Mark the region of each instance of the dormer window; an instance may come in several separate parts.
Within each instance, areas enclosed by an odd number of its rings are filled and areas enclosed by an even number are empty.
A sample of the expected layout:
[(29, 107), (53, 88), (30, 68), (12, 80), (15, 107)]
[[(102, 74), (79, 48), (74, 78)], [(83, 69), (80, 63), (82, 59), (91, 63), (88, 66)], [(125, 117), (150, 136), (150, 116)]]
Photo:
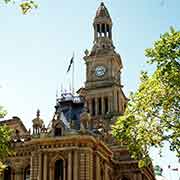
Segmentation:
[(55, 130), (54, 135), (57, 136), (62, 136), (62, 128), (58, 127), (56, 127)]

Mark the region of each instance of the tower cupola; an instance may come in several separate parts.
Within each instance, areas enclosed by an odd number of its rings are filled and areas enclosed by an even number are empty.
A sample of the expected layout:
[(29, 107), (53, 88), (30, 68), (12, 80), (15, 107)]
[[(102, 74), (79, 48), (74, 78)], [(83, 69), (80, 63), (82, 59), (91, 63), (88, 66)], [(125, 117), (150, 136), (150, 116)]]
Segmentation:
[(96, 17), (95, 15), (93, 26), (94, 26), (94, 41), (97, 42), (98, 40), (103, 38), (103, 39), (107, 38), (106, 39), (112, 40), (112, 21), (109, 13), (106, 7), (103, 2), (102, 2), (99, 7), (96, 13)]

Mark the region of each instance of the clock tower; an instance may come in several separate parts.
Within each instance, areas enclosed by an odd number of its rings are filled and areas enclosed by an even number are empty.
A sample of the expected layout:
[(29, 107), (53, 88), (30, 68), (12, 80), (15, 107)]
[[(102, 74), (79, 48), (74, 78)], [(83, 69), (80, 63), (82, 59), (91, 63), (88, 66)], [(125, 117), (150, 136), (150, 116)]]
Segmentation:
[(124, 94), (122, 90), (121, 78), (122, 62), (120, 55), (116, 53), (112, 38), (112, 20), (108, 11), (103, 2), (101, 4), (96, 13), (93, 24), (94, 30), (94, 41), (93, 46), (91, 51), (86, 50), (85, 53), (86, 54), (84, 58), (86, 66), (86, 71), (85, 94), (85, 98), (86, 106), (89, 111), (91, 115), (92, 119), (97, 120), (101, 119), (102, 120), (106, 119), (107, 117), (111, 118), (115, 116), (118, 116), (124, 113), (125, 107), (127, 103), (127, 99)]

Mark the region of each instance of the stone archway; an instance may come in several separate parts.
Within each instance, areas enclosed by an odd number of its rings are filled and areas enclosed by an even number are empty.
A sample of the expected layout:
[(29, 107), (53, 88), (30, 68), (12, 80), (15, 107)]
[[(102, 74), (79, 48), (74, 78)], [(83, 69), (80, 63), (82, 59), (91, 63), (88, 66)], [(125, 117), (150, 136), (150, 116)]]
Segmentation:
[(64, 173), (63, 169), (64, 163), (62, 159), (59, 159), (61, 160), (57, 160), (55, 163), (54, 174), (54, 180), (63, 180), (64, 178)]
[[(60, 155), (59, 154), (57, 155), (53, 158), (52, 159), (50, 163), (50, 180), (66, 180), (66, 171), (65, 166), (66, 168), (66, 162), (64, 158)], [(56, 179), (56, 177), (59, 177), (59, 179)]]

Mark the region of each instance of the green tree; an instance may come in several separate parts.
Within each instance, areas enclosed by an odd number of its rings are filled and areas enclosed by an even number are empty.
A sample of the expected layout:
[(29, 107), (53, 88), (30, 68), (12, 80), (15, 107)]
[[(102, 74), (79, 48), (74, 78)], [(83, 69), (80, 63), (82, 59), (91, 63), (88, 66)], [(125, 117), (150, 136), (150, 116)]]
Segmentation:
[[(22, 12), (22, 14), (26, 15), (27, 14), (33, 9), (37, 8), (38, 6), (36, 2), (32, 0), (23, 0), (19, 5), (20, 8)], [(15, 2), (14, 0), (3, 0), (6, 4), (12, 3), (16, 3)]]
[[(12, 153), (10, 146), (11, 135), (12, 131), (6, 126), (4, 125), (0, 125), (0, 175), (6, 167), (6, 165), (4, 163), (5, 158), (11, 153)], [(4, 117), (5, 116), (7, 112), (4, 110), (2, 106), (0, 106), (0, 118)]]
[(119, 117), (116, 123), (113, 128), (113, 133), (115, 137), (127, 147), (132, 157), (133, 158), (139, 160), (139, 167), (147, 166), (150, 162), (149, 151), (151, 147), (156, 147), (161, 149), (167, 140), (170, 144), (170, 150), (175, 152), (180, 159), (180, 32), (175, 30), (171, 27), (170, 31), (160, 36), (159, 40), (155, 41), (153, 47), (145, 50), (145, 56), (149, 59), (148, 63), (155, 65), (155, 71), (150, 75), (146, 72), (142, 72), (140, 78), (141, 82), (137, 91), (131, 95), (127, 108), (123, 116)]
[(7, 158), (7, 157), (11, 152), (10, 143), (11, 137), (11, 133), (12, 131), (6, 126), (1, 126), (0, 124), (0, 175), (6, 167), (6, 165), (4, 163), (5, 158)]
[(5, 111), (4, 109), (1, 105), (0, 107), (0, 118), (3, 118), (7, 113), (6, 109)]

